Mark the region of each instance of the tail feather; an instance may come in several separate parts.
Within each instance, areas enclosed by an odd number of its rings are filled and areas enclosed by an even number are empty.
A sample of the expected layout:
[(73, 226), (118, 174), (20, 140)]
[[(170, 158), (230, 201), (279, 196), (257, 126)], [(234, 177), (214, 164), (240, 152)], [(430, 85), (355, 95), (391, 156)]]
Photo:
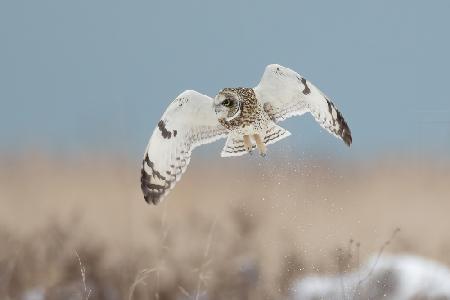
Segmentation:
[[(230, 134), (222, 151), (221, 154), (222, 157), (230, 157), (241, 156), (247, 153), (247, 152), (244, 145), (243, 137), (235, 134)], [(253, 149), (255, 149), (257, 145), (253, 145)]]
[[(222, 157), (230, 157), (241, 156), (247, 153), (244, 144), (243, 136), (235, 134), (230, 134), (222, 151), (221, 154)], [(269, 145), (274, 143), (291, 135), (291, 133), (283, 128), (273, 123), (266, 131), (265, 136), (264, 134), (263, 140), (265, 145)], [(253, 144), (253, 149), (257, 148), (254, 143), (253, 139), (251, 139)]]
[(264, 143), (267, 145), (273, 144), (274, 143), (291, 135), (291, 133), (283, 128), (275, 124), (273, 124), (266, 132), (264, 139)]

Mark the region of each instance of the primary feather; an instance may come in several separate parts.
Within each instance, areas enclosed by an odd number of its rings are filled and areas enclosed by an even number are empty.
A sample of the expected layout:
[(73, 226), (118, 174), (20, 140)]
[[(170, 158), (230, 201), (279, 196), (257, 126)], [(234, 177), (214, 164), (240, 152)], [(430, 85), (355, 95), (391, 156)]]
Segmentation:
[(196, 147), (203, 144), (209, 143), (226, 136), (226, 131), (219, 123), (213, 109), (213, 99), (207, 96), (191, 90), (187, 90), (181, 94), (170, 104), (153, 132), (144, 155), (141, 172), (141, 188), (144, 194), (145, 200), (149, 203), (157, 204), (162, 199), (181, 177), (190, 161), (192, 150)]
[(299, 116), (307, 112), (311, 113), (319, 124), (329, 132), (342, 140), (349, 146), (352, 142), (351, 131), (342, 115), (328, 97), (323, 94), (318, 88), (294, 71), (288, 68), (276, 64), (272, 64), (267, 66), (260, 82), (254, 89), (257, 98), (264, 106), (264, 108), (274, 121), (278, 122), (293, 116)]

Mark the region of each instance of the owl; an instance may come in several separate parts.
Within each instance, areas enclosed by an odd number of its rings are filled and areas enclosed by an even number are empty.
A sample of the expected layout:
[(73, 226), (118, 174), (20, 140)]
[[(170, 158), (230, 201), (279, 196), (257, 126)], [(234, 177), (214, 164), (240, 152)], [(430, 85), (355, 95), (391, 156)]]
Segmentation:
[(267, 66), (258, 85), (253, 88), (225, 88), (218, 93), (214, 99), (192, 90), (184, 91), (169, 105), (153, 132), (145, 152), (141, 172), (141, 188), (146, 202), (157, 204), (164, 198), (180, 179), (189, 164), (192, 150), (200, 145), (210, 143), (222, 138), (228, 138), (221, 153), (222, 157), (240, 156), (257, 150), (262, 157), (267, 155), (267, 146), (289, 136), (290, 132), (278, 125), (279, 122), (293, 116), (300, 116), (307, 112), (311, 113), (319, 124), (330, 133), (350, 146), (352, 142), (351, 131), (343, 117), (331, 100), (306, 79), (291, 69), (275, 64)]

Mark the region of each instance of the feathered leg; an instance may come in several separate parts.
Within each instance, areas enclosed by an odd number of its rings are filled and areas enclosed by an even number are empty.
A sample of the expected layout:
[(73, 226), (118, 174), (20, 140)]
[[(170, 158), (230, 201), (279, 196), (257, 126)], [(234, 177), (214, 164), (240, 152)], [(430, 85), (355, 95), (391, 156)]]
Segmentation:
[(245, 148), (248, 153), (251, 154), (252, 152), (252, 143), (250, 139), (250, 136), (249, 135), (245, 135), (243, 136), (244, 146)]
[(259, 150), (261, 156), (265, 157), (267, 152), (267, 148), (263, 140), (259, 134), (254, 134), (253, 137), (256, 143), (257, 147)]

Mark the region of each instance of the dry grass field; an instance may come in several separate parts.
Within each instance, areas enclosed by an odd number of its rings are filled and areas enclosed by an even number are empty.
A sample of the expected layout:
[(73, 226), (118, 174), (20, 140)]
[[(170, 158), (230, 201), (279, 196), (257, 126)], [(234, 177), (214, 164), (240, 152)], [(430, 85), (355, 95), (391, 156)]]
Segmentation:
[(331, 274), (350, 271), (380, 249), (398, 227), (400, 231), (383, 251), (391, 253), (410, 253), (434, 259), (450, 267), (450, 164), (385, 159), (361, 166), (354, 163), (333, 164), (330, 158), (318, 161), (291, 159), (285, 161), (263, 160), (258, 158), (209, 161), (202, 161), (197, 157), (181, 181), (164, 202), (155, 207), (146, 204), (141, 195), (139, 183), (139, 163), (120, 158), (51, 159), (41, 155), (30, 155), (25, 158), (0, 157), (0, 299), (106, 299), (285, 299), (293, 280), (312, 274)]

